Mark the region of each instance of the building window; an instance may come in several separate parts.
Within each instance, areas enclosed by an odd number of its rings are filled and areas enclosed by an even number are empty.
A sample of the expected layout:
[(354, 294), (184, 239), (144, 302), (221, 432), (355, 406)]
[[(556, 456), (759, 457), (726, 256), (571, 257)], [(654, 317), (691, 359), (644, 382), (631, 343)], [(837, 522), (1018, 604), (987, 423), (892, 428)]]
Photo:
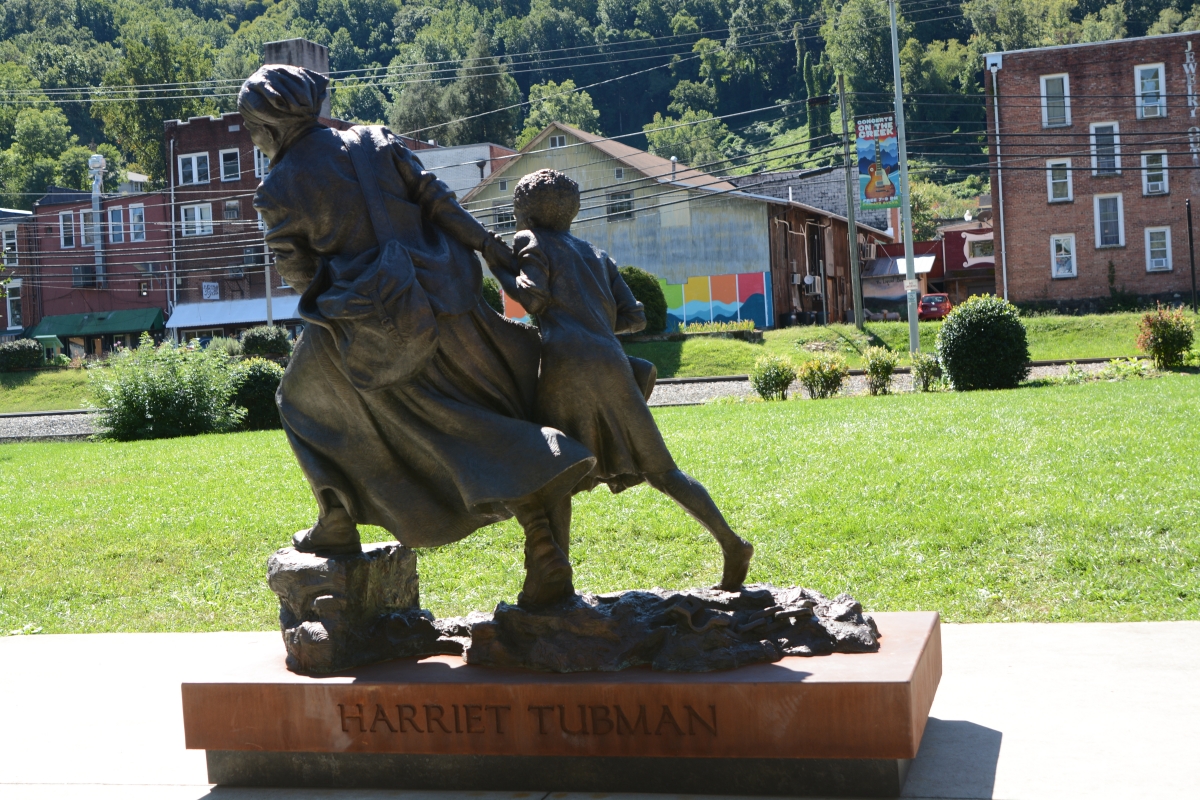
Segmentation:
[(621, 166), (614, 169), (614, 178), (619, 181), (624, 180), (624, 170)]
[(225, 220), (236, 220), (240, 219), (240, 202), (237, 200), (226, 200), (224, 203), (224, 207), (223, 216)]
[(1145, 228), (1145, 241), (1147, 265), (1147, 271), (1169, 271), (1173, 269), (1172, 261), (1170, 227)]
[(494, 218), (494, 222), (493, 226), (495, 231), (507, 231), (514, 230), (516, 223), (511, 204), (504, 201), (493, 201)]
[(100, 242), (102, 235), (102, 212), (88, 211), (80, 211), (81, 235), (81, 244), (85, 247), (93, 247)]
[(6, 296), (7, 328), (13, 330), (22, 328), (21, 297), (22, 281), (18, 279), (13, 279), (4, 287)]
[(270, 170), (270, 159), (257, 147), (253, 147), (254, 171), (255, 176), (261, 179), (266, 177)]
[(209, 166), (207, 152), (179, 156), (179, 183), (183, 185), (209, 183)]
[(1071, 161), (1067, 160), (1047, 161), (1047, 177), (1048, 201), (1052, 203), (1059, 202), (1068, 202), (1073, 200), (1073, 193)]
[(508, 185), (509, 181), (506, 179), (502, 179), (498, 181), (498, 188), (499, 192), (503, 193), (508, 191)]
[(3, 251), (2, 262), (3, 266), (7, 268), (14, 268), (18, 265), (17, 242), (17, 233), (15, 229), (7, 229), (3, 231), (2, 242)]
[(188, 236), (211, 235), (213, 231), (212, 222), (212, 209), (211, 204), (198, 204), (181, 207), (182, 227), (181, 235)]
[(113, 208), (108, 210), (108, 221), (109, 239), (112, 244), (122, 243), (124, 240), (124, 229), (123, 208)]
[(1076, 277), (1075, 238), (1074, 234), (1052, 235), (1051, 240), (1052, 268), (1052, 278), (1071, 278)]
[(972, 259), (985, 259), (994, 258), (994, 240), (989, 239), (985, 240), (977, 240), (969, 242), (969, 257)]
[(1120, 158), (1120, 140), (1118, 123), (1100, 123), (1091, 125), (1092, 175), (1106, 175), (1119, 174), (1121, 169)]
[(59, 221), (60, 247), (65, 248), (71, 248), (75, 247), (75, 240), (73, 218), (73, 212), (62, 212), (59, 216)]
[(609, 221), (616, 220), (632, 219), (634, 205), (632, 192), (615, 192), (608, 194), (606, 211)]
[(224, 150), (219, 152), (220, 163), (221, 167), (221, 181), (235, 181), (239, 180), (241, 175), (240, 168), (240, 157), (238, 149)]
[(1044, 127), (1070, 126), (1070, 110), (1069, 79), (1067, 74), (1041, 76), (1041, 82), (1042, 122)]
[(1167, 175), (1167, 158), (1166, 151), (1152, 151), (1142, 153), (1142, 165), (1143, 193), (1146, 195), (1165, 194), (1169, 191)]
[(1112, 195), (1097, 195), (1094, 199), (1095, 229), (1096, 247), (1117, 247), (1124, 246), (1124, 227), (1122, 197), (1119, 193)]
[(549, 147), (553, 149), (566, 147), (567, 144), (566, 135), (553, 135), (549, 137)]
[(144, 206), (140, 205), (131, 205), (129, 209), (130, 237), (130, 241), (135, 242), (146, 241), (146, 227)]
[(1154, 64), (1152, 65), (1140, 65), (1135, 67), (1135, 90), (1137, 101), (1137, 115), (1139, 119), (1157, 118), (1166, 116), (1165, 94), (1163, 90), (1164, 64)]

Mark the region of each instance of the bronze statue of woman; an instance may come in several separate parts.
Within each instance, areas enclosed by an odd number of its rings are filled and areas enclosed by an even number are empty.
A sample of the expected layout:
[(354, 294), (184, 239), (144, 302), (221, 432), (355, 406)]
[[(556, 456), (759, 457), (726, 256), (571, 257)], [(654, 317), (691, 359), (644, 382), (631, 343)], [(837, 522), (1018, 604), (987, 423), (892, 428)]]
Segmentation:
[(357, 551), (360, 545), (357, 524), (380, 525), (407, 546), (428, 547), (455, 541), (486, 525), (515, 515), (524, 528), (527, 576), (521, 599), (534, 604), (560, 598), (571, 586), (570, 563), (554, 541), (546, 511), (564, 498), (596, 462), (588, 450), (559, 431), (532, 422), (540, 345), (535, 331), (501, 318), (482, 301), (479, 251), (494, 263), (507, 263), (511, 250), (460, 207), (453, 193), (422, 166), (396, 135), (377, 127), (337, 131), (319, 123), (318, 112), (329, 87), (326, 77), (300, 68), (270, 64), (258, 70), (242, 87), (237, 104), (253, 141), (270, 159), (270, 169), (254, 198), (278, 272), (302, 295), (301, 312), (309, 323), (294, 350), (277, 397), (285, 432), (316, 498), (319, 512), (315, 524), (293, 537), (296, 549), (331, 554)]

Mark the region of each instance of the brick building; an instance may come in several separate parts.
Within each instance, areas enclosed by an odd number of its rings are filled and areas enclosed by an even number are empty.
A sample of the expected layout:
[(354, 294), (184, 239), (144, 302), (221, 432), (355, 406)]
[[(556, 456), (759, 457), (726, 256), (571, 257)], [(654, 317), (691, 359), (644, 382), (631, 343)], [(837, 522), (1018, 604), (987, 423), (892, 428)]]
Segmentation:
[(91, 193), (72, 189), (52, 188), (34, 204), (33, 214), (18, 238), (17, 259), (24, 305), (23, 325), (35, 336), (57, 336), (73, 355), (100, 355), (118, 344), (133, 344), (142, 331), (161, 332), (168, 304), (170, 258), (169, 205), (163, 192), (107, 195), (101, 197), (99, 219), (94, 219)]
[(1177, 302), (1190, 287), (1185, 199), (1196, 193), (1200, 156), (1200, 123), (1197, 119), (1196, 64), (1200, 33), (1178, 34), (996, 53), (985, 56), (992, 191), (996, 198), (996, 290), (1014, 302), (1086, 309), (1120, 291)]

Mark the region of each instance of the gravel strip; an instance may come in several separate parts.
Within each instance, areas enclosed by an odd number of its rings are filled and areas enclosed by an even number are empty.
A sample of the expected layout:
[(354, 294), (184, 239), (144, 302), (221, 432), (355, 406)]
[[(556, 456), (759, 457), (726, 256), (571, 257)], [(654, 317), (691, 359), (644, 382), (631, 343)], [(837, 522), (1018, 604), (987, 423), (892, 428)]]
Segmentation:
[(41, 415), (35, 416), (0, 418), (0, 442), (21, 441), (60, 440), (60, 437), (82, 438), (94, 433), (94, 427), (91, 415)]

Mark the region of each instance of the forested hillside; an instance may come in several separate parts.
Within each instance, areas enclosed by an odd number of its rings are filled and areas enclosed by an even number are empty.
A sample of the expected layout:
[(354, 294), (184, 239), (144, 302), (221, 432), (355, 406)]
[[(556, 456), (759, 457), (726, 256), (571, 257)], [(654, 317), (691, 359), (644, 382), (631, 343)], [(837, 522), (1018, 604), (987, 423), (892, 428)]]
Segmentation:
[[(396, 131), (449, 144), (484, 140), (520, 145), (552, 118), (609, 136), (630, 135), (629, 142), (714, 172), (742, 172), (823, 165), (835, 157), (836, 104), (809, 106), (807, 99), (830, 94), (837, 72), (844, 74), (853, 114), (890, 108), (891, 80), (887, 0), (295, 0), (4, 0), (0, 12), (0, 188), (2, 205), (27, 208), (48, 184), (87, 187), (86, 156), (97, 147), (118, 167), (137, 168), (160, 184), (165, 178), (161, 121), (232, 109), (240, 82), (258, 66), (264, 41), (305, 37), (330, 47), (334, 114), (352, 120), (388, 122)], [(1200, 9), (1156, 0), (902, 0), (900, 25), (910, 144), (927, 202), (951, 204), (982, 189), (982, 52), (1200, 28)], [(963, 181), (950, 192), (933, 185)]]

